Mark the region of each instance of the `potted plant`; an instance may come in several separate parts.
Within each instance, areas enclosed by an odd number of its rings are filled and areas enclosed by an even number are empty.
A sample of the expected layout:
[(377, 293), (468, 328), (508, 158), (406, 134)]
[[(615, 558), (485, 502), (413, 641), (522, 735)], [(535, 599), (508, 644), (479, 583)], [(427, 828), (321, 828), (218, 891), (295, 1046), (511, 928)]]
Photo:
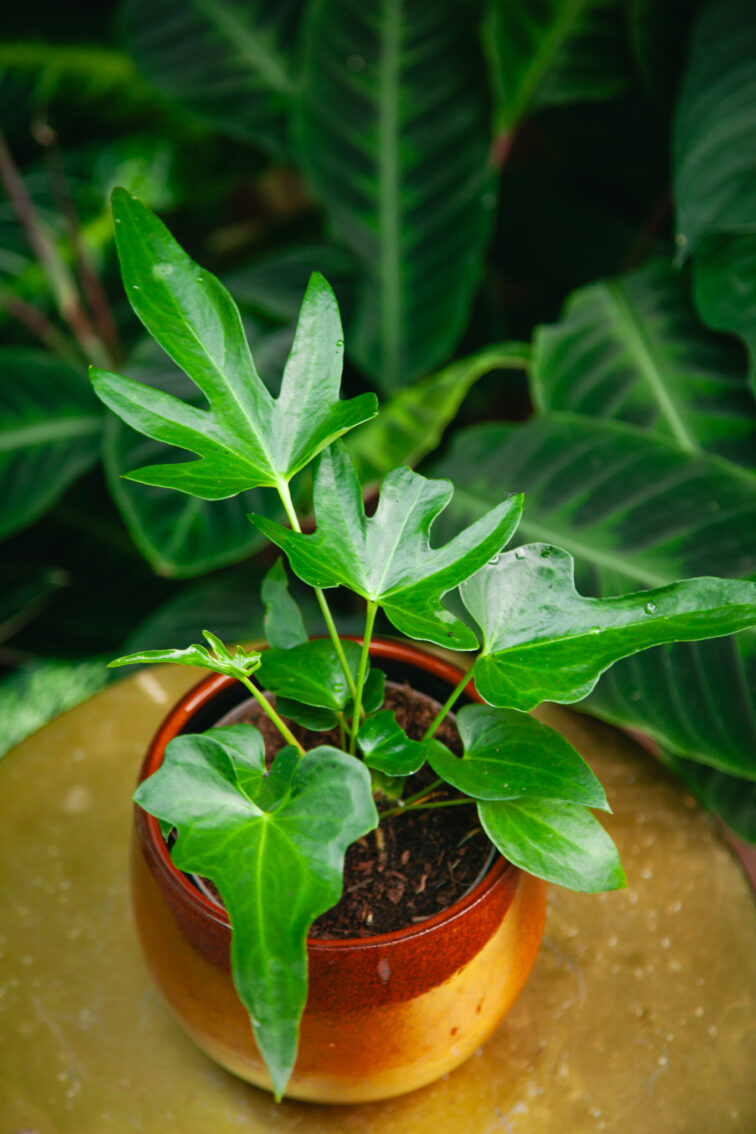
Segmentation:
[[(278, 492), (289, 526), (256, 514), (248, 518), (286, 554), (292, 572), (313, 589), (328, 635), (309, 640), (279, 560), (263, 583), (268, 649), (231, 649), (206, 630), (207, 646), (151, 651), (118, 659), (113, 665), (173, 661), (215, 671), (172, 711), (152, 744), (135, 797), (134, 892), (142, 944), (170, 1004), (204, 1048), (231, 1069), (284, 1095), (344, 1101), (385, 1096), (418, 1086), (462, 1061), (498, 1023), (526, 979), (543, 931), (544, 881), (595, 892), (625, 884), (616, 849), (591, 810), (609, 810), (602, 786), (568, 741), (528, 715), (544, 699), (571, 704), (586, 696), (612, 662), (657, 644), (722, 635), (756, 623), (756, 584), (705, 577), (600, 601), (576, 593), (570, 555), (543, 542), (502, 551), (515, 534), (524, 501), (514, 494), (440, 548), (430, 546), (430, 527), (452, 496), (452, 486), (398, 467), (384, 478), (374, 515), (366, 516), (361, 485), (340, 437), (378, 412), (374, 395), (339, 400), (343, 339), (335, 297), (320, 275), (311, 278), (277, 399), (257, 375), (235, 304), (221, 283), (190, 260), (156, 216), (121, 189), (113, 199), (118, 250), (127, 296), (148, 331), (205, 394), (207, 409), (187, 404), (163, 392), (95, 368), (91, 378), (99, 398), (135, 429), (196, 456), (131, 472), (133, 480), (216, 500), (259, 486)], [(357, 641), (339, 636), (325, 592), (343, 586), (366, 602), (364, 633)], [(409, 646), (372, 639), (378, 612), (406, 638), (476, 655), (467, 672)], [(314, 460), (314, 532), (305, 533), (290, 490), (291, 480)], [(375, 891), (401, 921), (376, 921), (353, 896)], [(454, 882), (447, 909), (419, 900), (427, 890), (443, 905), (448, 893), (434, 872), (435, 859)], [(392, 860), (404, 827), (415, 841)], [(462, 601), (458, 616), (442, 600), (454, 590)], [(350, 873), (349, 894), (342, 898), (345, 855)]]

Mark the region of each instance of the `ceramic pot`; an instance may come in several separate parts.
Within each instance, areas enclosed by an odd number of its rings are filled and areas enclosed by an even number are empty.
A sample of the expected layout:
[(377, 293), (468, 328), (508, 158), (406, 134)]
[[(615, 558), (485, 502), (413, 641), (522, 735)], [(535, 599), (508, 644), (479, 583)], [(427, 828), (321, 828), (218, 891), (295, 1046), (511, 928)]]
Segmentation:
[[(482, 880), (446, 911), (405, 929), (368, 938), (308, 942), (309, 993), (301, 1027), (299, 1053), (286, 1096), (314, 1101), (351, 1103), (381, 1099), (422, 1087), (460, 1064), (495, 1031), (525, 984), (541, 943), (545, 914), (545, 884), (498, 857)], [(132, 894), (139, 936), (153, 977), (179, 1022), (209, 1056), (249, 1082), (269, 1089), (269, 1076), (254, 1041), (248, 1016), (237, 996), (231, 979), (229, 955), (231, 932), (226, 912), (174, 866), (156, 820), (137, 806), (132, 844)], [(141, 770), (140, 782), (158, 768), (167, 743), (178, 733), (204, 731), (247, 695), (243, 687), (232, 678), (212, 674), (188, 693), (170, 713), (157, 732)], [(416, 688), (442, 701), (463, 676), (454, 666), (405, 644), (374, 640), (370, 653), (395, 681), (407, 679)], [(480, 700), (470, 684), (467, 699)]]

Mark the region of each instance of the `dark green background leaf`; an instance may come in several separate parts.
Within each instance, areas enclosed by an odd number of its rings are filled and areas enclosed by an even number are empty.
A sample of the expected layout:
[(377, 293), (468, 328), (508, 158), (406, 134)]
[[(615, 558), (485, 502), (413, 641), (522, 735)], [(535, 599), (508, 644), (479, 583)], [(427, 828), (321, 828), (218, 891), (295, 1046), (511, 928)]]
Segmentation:
[(339, 239), (354, 253), (361, 269), (348, 336), (350, 356), (385, 389), (404, 385), (446, 360), (463, 331), (474, 290), (480, 280), (495, 196), (488, 169), (490, 135), (483, 63), (471, 15), (455, 0), (366, 0), (312, 0), (303, 31), (304, 55), (298, 134), (303, 165)]
[(4, 537), (34, 521), (53, 505), (72, 483), (97, 461), (104, 416), (83, 374), (70, 365), (42, 352), (19, 348), (8, 348), (0, 351), (0, 537)]
[(682, 279), (665, 260), (657, 259), (632, 274), (594, 284), (569, 296), (562, 322), (537, 330), (533, 359), (534, 393), (541, 409), (572, 412), (630, 422), (671, 439), (685, 452), (696, 453), (706, 450), (750, 464), (756, 464), (756, 405), (747, 388), (743, 354), (732, 342), (711, 334), (698, 323)]

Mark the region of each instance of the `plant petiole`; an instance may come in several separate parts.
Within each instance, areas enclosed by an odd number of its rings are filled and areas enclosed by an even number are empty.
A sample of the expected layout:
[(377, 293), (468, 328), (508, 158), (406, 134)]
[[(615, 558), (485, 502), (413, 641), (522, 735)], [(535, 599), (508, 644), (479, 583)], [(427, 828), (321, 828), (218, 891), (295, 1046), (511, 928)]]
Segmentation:
[(248, 688), (260, 706), (268, 716), (287, 742), (295, 747), (301, 756), (305, 756), (305, 750), (280, 716), (264, 695), (262, 691), (258, 689), (247, 676), (238, 675), (238, 679)]
[(472, 678), (468, 670), (452, 692), (423, 736), (423, 740), (427, 740), (432, 738), (443, 720), (467, 687), (471, 683)]
[[(357, 687), (348, 665), (345, 653), (335, 625), (331, 611), (322, 588), (312, 587), (319, 605), (335, 650), (345, 676), (352, 700), (356, 700)], [(300, 533), (302, 529), (295, 511), (287, 482), (283, 481), (277, 486), (279, 495), (293, 530)]]
[(365, 676), (367, 671), (370, 643), (378, 607), (378, 602), (369, 600), (367, 606), (366, 621), (358, 672), (357, 689), (354, 701), (354, 712), (352, 724), (352, 733), (350, 743), (350, 754), (355, 755), (357, 738), (362, 710), (362, 699)]
[(381, 813), (381, 820), (416, 810), (421, 810), (436, 809), (477, 803), (472, 797), (452, 800), (442, 801), (427, 803), (423, 803), (422, 800), (414, 804), (407, 806), (397, 807)]

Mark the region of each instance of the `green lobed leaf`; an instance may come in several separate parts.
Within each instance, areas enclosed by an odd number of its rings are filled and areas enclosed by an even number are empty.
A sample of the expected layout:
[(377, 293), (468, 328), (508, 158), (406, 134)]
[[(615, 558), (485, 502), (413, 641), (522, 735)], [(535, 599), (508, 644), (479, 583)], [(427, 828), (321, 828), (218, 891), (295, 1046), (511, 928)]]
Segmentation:
[(296, 132), (304, 168), (315, 191), (325, 207), (337, 238), (355, 255), (361, 270), (348, 337), (350, 356), (386, 390), (410, 383), (448, 358), (464, 330), (473, 294), (483, 271), (484, 253), (496, 199), (489, 160), (490, 138), (488, 98), (475, 18), (454, 0), (362, 0), (312, 0), (303, 31), (302, 88)]
[(363, 483), (379, 479), (392, 469), (403, 463), (412, 467), (440, 444), (444, 430), (453, 420), (472, 385), (490, 371), (525, 368), (530, 354), (529, 344), (511, 342), (486, 348), (400, 390), (383, 402), (378, 416), (350, 433), (345, 439), (345, 444)]
[(601, 784), (574, 747), (557, 732), (523, 712), (470, 703), (457, 712), (456, 721), (464, 747), (464, 755), (459, 759), (444, 745), (435, 740), (429, 748), (427, 758), (436, 775), (468, 796), (480, 800), (511, 800), (519, 798), (558, 800), (568, 803), (610, 810)]
[(266, 638), (270, 647), (281, 649), (289, 649), (305, 643), (308, 637), (298, 605), (289, 592), (287, 578), (283, 560), (278, 558), (262, 580), (261, 597), (265, 608), (264, 623)]
[(621, 658), (656, 645), (721, 636), (756, 625), (756, 583), (706, 577), (686, 580), (658, 588), (600, 599), (580, 596), (575, 587), (573, 557), (560, 549), (546, 544), (530, 544), (500, 556), (497, 562), (485, 567), (460, 587), (464, 603), (483, 630), (484, 644), (474, 669), (476, 688), (489, 703), (527, 711), (546, 700), (569, 704), (582, 699), (593, 689), (601, 673)]
[(286, 115), (295, 95), (295, 82), (291, 70), (291, 52), (302, 0), (137, 0), (127, 0), (122, 10), (127, 45), (144, 77), (163, 94), (222, 132), (260, 143), (278, 155), (286, 149)]
[(453, 489), (449, 482), (427, 480), (406, 468), (394, 469), (383, 481), (378, 505), (373, 517), (366, 517), (360, 485), (350, 458), (342, 445), (334, 445), (322, 455), (316, 472), (314, 498), (317, 529), (311, 536), (293, 532), (261, 516), (250, 516), (250, 520), (286, 553), (294, 572), (306, 582), (319, 587), (346, 586), (369, 601), (379, 603), (391, 624), (411, 637), (432, 641), (456, 649), (475, 649), (475, 634), (441, 604), (442, 596), (472, 574), (506, 543), (516, 529), (522, 506), (521, 497), (510, 497), (440, 548), (431, 549), (429, 541), (430, 526), (452, 497)]
[(307, 993), (306, 935), (314, 919), (337, 903), (342, 893), (345, 848), (378, 824), (368, 771), (361, 762), (329, 746), (316, 747), (299, 760), (290, 747), (279, 752), (267, 777), (258, 731), (248, 725), (216, 730), (197, 736), (179, 736), (168, 745), (162, 767), (136, 790), (135, 801), (152, 814), (176, 827), (179, 834), (171, 854), (177, 867), (209, 878), (219, 891), (232, 923), (231, 965), (235, 986), (250, 1016), (257, 1043), (268, 1067), (278, 1099), (283, 1093), (296, 1057), (299, 1024)]
[(545, 799), (518, 800), (478, 802), (478, 812), (481, 824), (488, 837), (507, 859), (529, 873), (553, 883), (582, 892), (598, 892), (623, 888), (626, 881), (616, 848), (604, 829), (586, 807)]
[(222, 643), (219, 638), (206, 629), (202, 631), (211, 648), (197, 644), (181, 649), (146, 650), (121, 657), (108, 663), (111, 668), (134, 664), (160, 664), (167, 663), (208, 668), (216, 672), (233, 676), (238, 678), (248, 676), (259, 668), (262, 655), (258, 652), (238, 646), (231, 650)]
[(751, 464), (756, 463), (756, 404), (748, 391), (742, 353), (729, 341), (711, 334), (698, 323), (682, 278), (665, 260), (654, 259), (635, 272), (583, 288), (569, 296), (561, 322), (538, 330), (535, 337), (532, 368), (534, 394), (542, 411), (566, 411), (626, 421), (672, 439), (682, 450), (694, 454), (706, 450)]
[(286, 365), (278, 399), (271, 396), (255, 368), (236, 305), (221, 283), (190, 260), (157, 217), (122, 189), (113, 193), (116, 238), (124, 285), (133, 308), (152, 336), (206, 396), (210, 409), (202, 410), (140, 383), (94, 368), (91, 376), (95, 391), (104, 403), (138, 432), (197, 454), (200, 459), (138, 469), (129, 478), (143, 483), (176, 489), (214, 501), (256, 486), (281, 486), (341, 434), (377, 412), (375, 395), (365, 394), (346, 402), (338, 400), (344, 342), (335, 297), (322, 276), (313, 276), (305, 294), (293, 346)]
[[(446, 532), (485, 513), (504, 488), (522, 489), (527, 494), (527, 508), (519, 529), (519, 538), (559, 545), (575, 557), (584, 594), (610, 596), (641, 588), (658, 588), (685, 576), (710, 575), (756, 577), (756, 477), (738, 467), (710, 456), (692, 457), (672, 445), (627, 425), (566, 414), (549, 414), (521, 426), (482, 425), (458, 434), (446, 458), (433, 467), (434, 474), (451, 476), (457, 486), (452, 503), (440, 521)], [(756, 634), (749, 630), (731, 638), (655, 649), (616, 664), (603, 678), (586, 707), (614, 723), (642, 729), (675, 753), (705, 762), (732, 774), (756, 778)]]
[(43, 352), (24, 348), (5, 348), (0, 353), (0, 537), (4, 537), (32, 523), (55, 503), (71, 484), (97, 462), (104, 416), (92, 395), (85, 378), (72, 366)]
[(484, 25), (484, 42), (487, 49), (501, 130), (510, 131), (529, 113), (544, 106), (608, 98), (621, 92), (627, 84), (627, 64), (623, 38), (623, 7), (614, 0), (547, 0), (536, 5), (530, 0), (488, 0)]
[[(204, 500), (165, 488), (135, 483), (124, 475), (130, 469), (159, 461), (180, 461), (182, 453), (138, 433), (111, 414), (107, 414), (103, 441), (103, 461), (108, 487), (134, 543), (157, 574), (177, 578), (193, 577), (245, 559), (265, 545), (260, 534), (250, 530), (245, 518), (250, 509), (259, 510), (281, 520), (285, 514), (278, 497), (258, 487), (224, 500)], [(129, 370), (143, 382), (196, 406), (201, 402), (201, 393), (152, 340), (145, 339), (129, 357)], [(270, 333), (255, 341), (256, 354), (260, 357), (272, 339)]]
[(404, 777), (418, 772), (425, 762), (430, 744), (439, 742), (428, 743), (412, 740), (398, 724), (394, 712), (390, 710), (382, 710), (369, 717), (359, 728), (358, 743), (366, 765), (392, 777)]

